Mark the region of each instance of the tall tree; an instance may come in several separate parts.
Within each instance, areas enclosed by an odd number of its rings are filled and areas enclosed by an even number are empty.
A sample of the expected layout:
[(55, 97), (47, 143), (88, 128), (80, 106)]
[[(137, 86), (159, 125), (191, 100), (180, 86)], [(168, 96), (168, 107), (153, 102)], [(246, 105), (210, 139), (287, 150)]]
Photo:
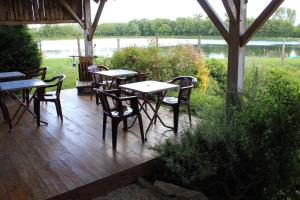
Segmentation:
[(274, 14), (272, 18), (275, 19), (279, 19), (288, 21), (293, 24), (296, 22), (296, 10), (290, 8), (282, 7), (278, 9)]

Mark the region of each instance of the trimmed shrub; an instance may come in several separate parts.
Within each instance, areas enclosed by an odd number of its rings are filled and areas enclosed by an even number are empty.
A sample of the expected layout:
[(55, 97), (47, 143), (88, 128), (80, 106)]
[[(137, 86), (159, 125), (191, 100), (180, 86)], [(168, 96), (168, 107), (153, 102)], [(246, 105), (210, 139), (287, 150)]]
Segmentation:
[(41, 63), (41, 52), (40, 54), (37, 44), (33, 40), (29, 32), (27, 26), (0, 26), (0, 58), (1, 56), (0, 63), (1, 68), (0, 71), (15, 71), (15, 70), (24, 72), (25, 71), (35, 69), (39, 67)]

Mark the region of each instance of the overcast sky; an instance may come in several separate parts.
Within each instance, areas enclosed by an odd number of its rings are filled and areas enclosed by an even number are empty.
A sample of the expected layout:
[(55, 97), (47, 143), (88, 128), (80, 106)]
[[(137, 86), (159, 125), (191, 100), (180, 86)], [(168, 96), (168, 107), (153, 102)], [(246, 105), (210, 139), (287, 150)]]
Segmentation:
[[(195, 14), (204, 13), (204, 12), (196, 0), (107, 0), (107, 1), (100, 19), (100, 23), (107, 22), (127, 22), (133, 19), (140, 19), (145, 18), (149, 19), (162, 18), (175, 19), (178, 17), (185, 17), (192, 16)], [(253, 17), (258, 16), (263, 9), (271, 0), (248, 0), (248, 17)], [(281, 7), (288, 7), (297, 10), (297, 24), (300, 23), (300, 0), (285, 0)], [(220, 13), (220, 17), (224, 17), (225, 13), (221, 0), (209, 0), (215, 9)], [(93, 3), (92, 8), (92, 12), (95, 13), (97, 8), (97, 5)]]

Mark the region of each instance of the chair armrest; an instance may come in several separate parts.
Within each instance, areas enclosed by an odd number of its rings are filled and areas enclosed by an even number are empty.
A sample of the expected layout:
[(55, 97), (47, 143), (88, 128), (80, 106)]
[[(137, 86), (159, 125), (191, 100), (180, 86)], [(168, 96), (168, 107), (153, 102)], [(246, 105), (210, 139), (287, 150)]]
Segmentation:
[(137, 100), (139, 99), (135, 96), (128, 96), (124, 97), (120, 97), (120, 99), (119, 97), (120, 101), (128, 101), (129, 99), (129, 101), (133, 100)]
[(181, 87), (180, 90), (184, 90), (191, 89), (195, 86), (193, 85), (189, 85), (191, 86)]
[(57, 77), (53, 77), (53, 78), (45, 80), (43, 81), (46, 82), (51, 82), (57, 79)]

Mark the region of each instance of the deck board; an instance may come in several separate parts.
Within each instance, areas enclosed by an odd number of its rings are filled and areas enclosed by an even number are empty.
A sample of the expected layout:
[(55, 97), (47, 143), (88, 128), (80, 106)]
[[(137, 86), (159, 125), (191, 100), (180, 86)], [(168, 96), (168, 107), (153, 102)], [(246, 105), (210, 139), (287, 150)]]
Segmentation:
[[(54, 105), (50, 103), (41, 105), (41, 113), (42, 119), (48, 122), (48, 126), (43, 126), (37, 127), (34, 119), (29, 114), (25, 114), (19, 124), (15, 127), (11, 133), (8, 132), (8, 125), (3, 119), (2, 115), (0, 115), (0, 200), (12, 200), (16, 199), (33, 200), (47, 199), (53, 197), (60, 196), (70, 191), (81, 190), (90, 195), (83, 187), (89, 185), (94, 185), (102, 180), (111, 181), (106, 178), (122, 173), (126, 170), (140, 165), (153, 159), (157, 156), (150, 147), (170, 137), (174, 137), (173, 132), (166, 129), (159, 123), (152, 127), (148, 135), (148, 139), (145, 145), (142, 144), (139, 131), (137, 124), (126, 132), (122, 130), (123, 125), (119, 124), (117, 146), (117, 150), (113, 152), (111, 137), (111, 126), (109, 118), (108, 120), (106, 135), (106, 140), (102, 141), (102, 107), (98, 105), (87, 96), (78, 96), (76, 89), (71, 89), (62, 91), (61, 100), (64, 118), (62, 124), (57, 116)], [(172, 124), (172, 111), (162, 107), (160, 113), (163, 118), (168, 124)], [(180, 130), (187, 126), (188, 117), (184, 115), (180, 117)], [(150, 121), (143, 115), (144, 130)], [(14, 104), (10, 103), (9, 108), (11, 113), (15, 108)]]

